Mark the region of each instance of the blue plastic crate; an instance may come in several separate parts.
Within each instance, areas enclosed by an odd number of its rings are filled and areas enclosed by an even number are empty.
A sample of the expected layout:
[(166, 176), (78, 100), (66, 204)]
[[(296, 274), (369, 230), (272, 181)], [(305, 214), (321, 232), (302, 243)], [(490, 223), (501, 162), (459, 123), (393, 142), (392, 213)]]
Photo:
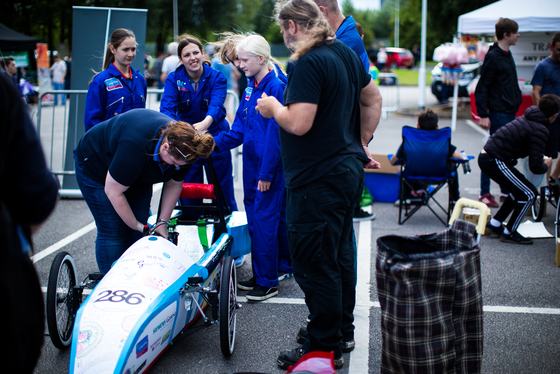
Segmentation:
[(390, 174), (375, 172), (365, 172), (365, 185), (368, 189), (373, 197), (373, 202), (388, 202), (392, 203), (398, 199), (399, 191), (399, 174)]

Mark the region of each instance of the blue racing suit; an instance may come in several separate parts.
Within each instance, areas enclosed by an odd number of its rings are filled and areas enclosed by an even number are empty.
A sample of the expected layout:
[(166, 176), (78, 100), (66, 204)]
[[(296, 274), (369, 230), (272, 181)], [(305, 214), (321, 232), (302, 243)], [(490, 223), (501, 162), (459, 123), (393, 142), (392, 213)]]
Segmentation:
[[(218, 136), (215, 140), (220, 151), (228, 150), (243, 144), (243, 167), (244, 201), (252, 243), (252, 253), (253, 269), (257, 284), (264, 287), (273, 287), (278, 285), (278, 271), (292, 273), (291, 261), (287, 236), (285, 186), (281, 157), (278, 125), (274, 119), (267, 119), (254, 109), (263, 93), (276, 97), (282, 104), (285, 85), (271, 70), (257, 86), (253, 78), (245, 91), (238, 109), (231, 130)], [(271, 187), (266, 193), (257, 190), (258, 180), (271, 181)]]
[[(229, 125), (226, 119), (226, 112), (224, 104), (227, 92), (227, 81), (224, 74), (207, 65), (203, 65), (204, 72), (198, 83), (197, 91), (195, 91), (184, 66), (180, 65), (176, 70), (168, 75), (165, 82), (163, 95), (160, 106), (160, 112), (165, 114), (174, 119), (186, 122), (192, 125), (203, 120), (209, 115), (214, 119), (213, 123), (207, 130), (214, 138), (220, 133), (229, 131)], [(212, 159), (215, 169), (229, 207), (234, 211), (238, 210), (234, 195), (232, 159), (230, 149), (219, 152), (213, 152)], [(198, 159), (193, 165), (185, 179), (185, 183), (203, 183), (203, 169), (207, 164), (207, 159)], [(184, 204), (198, 204), (194, 201), (183, 201)]]
[(369, 71), (369, 59), (362, 40), (356, 28), (356, 23), (352, 16), (347, 16), (336, 32), (336, 38), (341, 41), (354, 50), (362, 62), (366, 71)]
[(126, 79), (112, 63), (107, 69), (95, 76), (89, 87), (86, 100), (84, 121), (86, 132), (95, 125), (135, 108), (145, 108), (146, 97), (147, 93), (147, 84), (142, 74), (130, 67), (132, 74), (132, 79)]
[(285, 86), (288, 82), (288, 79), (286, 75), (278, 64), (274, 63), (275, 70), (275, 74)]

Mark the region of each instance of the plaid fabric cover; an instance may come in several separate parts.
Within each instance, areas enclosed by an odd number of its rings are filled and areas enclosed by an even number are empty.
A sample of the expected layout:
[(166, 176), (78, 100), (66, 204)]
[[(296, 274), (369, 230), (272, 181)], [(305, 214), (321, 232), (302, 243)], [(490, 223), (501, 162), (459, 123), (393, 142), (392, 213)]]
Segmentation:
[(452, 228), (441, 233), (411, 237), (404, 237), (393, 235), (377, 239), (378, 251), (376, 264), (378, 296), (381, 307), (382, 347), (382, 358), (381, 373), (480, 373), (483, 350), (483, 321), (480, 264), (480, 249), (475, 239), (475, 225), (464, 221), (456, 220)]

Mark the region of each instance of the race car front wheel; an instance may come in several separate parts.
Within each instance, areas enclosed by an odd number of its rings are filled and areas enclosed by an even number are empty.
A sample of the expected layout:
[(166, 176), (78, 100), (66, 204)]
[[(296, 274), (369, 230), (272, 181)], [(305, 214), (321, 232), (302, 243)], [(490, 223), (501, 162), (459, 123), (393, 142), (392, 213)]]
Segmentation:
[(228, 256), (223, 260), (220, 284), (219, 305), (220, 342), (222, 354), (226, 357), (232, 356), (234, 350), (236, 326), (237, 308), (237, 283), (235, 263), (232, 257)]
[(75, 313), (73, 299), (73, 289), (77, 284), (77, 279), (76, 266), (72, 257), (68, 252), (61, 252), (55, 258), (51, 266), (47, 289), (46, 306), (47, 323), (50, 336), (54, 346), (61, 350), (66, 348), (70, 345), (75, 317)]

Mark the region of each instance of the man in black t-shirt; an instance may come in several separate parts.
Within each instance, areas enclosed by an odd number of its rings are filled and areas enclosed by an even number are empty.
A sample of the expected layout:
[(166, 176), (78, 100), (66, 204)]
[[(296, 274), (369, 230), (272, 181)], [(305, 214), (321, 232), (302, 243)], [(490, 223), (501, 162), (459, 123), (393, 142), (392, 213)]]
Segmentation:
[(381, 110), (381, 96), (377, 87), (363, 68), (360, 60), (350, 48), (333, 38), (334, 32), (315, 3), (308, 0), (290, 0), (276, 3), (276, 16), (286, 44), (294, 53), (292, 57), (295, 62), (290, 74), (285, 94), (285, 107), (272, 97), (264, 97), (258, 100), (257, 110), (267, 118), (273, 117), (280, 126), (280, 136), (287, 193), (287, 212), (288, 234), (295, 278), (304, 292), (310, 316), (307, 339), (301, 347), (281, 352), (277, 362), (283, 369), (293, 364), (306, 353), (312, 351), (334, 351), (335, 365), (339, 369), (343, 364), (342, 353), (354, 349), (353, 311), (355, 303), (356, 278), (352, 223), (354, 207), (359, 203), (363, 187), (363, 167), (378, 168), (379, 163), (371, 159), (367, 146), (379, 121)]

